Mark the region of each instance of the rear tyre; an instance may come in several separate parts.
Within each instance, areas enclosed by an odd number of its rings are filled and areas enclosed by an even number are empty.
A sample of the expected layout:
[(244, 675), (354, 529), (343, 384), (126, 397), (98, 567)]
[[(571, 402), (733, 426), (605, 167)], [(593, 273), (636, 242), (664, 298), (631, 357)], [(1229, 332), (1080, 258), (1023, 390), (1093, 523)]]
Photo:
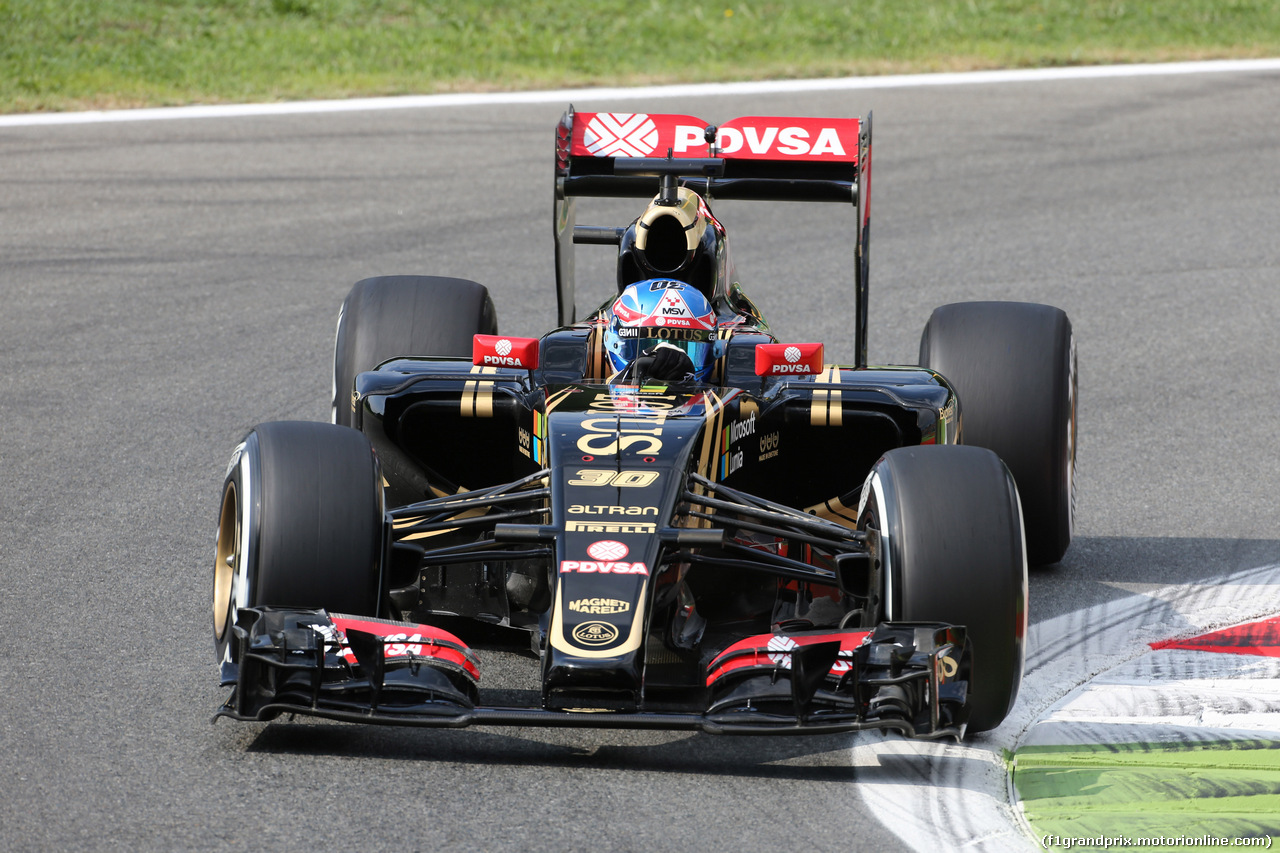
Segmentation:
[(218, 654), (224, 656), (239, 607), (274, 605), (328, 610), (357, 615), (378, 616), (381, 593), (383, 542), (383, 507), (380, 470), (367, 438), (355, 430), (323, 423), (277, 422), (257, 425), (234, 451), (224, 481), (213, 582), (213, 622)]
[(972, 650), (969, 666), (969, 732), (992, 730), (1006, 717), (1018, 695), (1025, 655), (1024, 641), (1027, 615), (1027, 582), (1023, 532), (1016, 485), (1000, 459), (987, 449), (958, 446), (923, 446), (892, 449), (877, 462), (869, 475), (859, 516), (859, 528), (879, 533), (870, 537), (872, 556), (883, 579), (882, 617), (884, 621), (938, 621), (966, 627)]
[(352, 426), (352, 394), (355, 376), (397, 356), (456, 356), (470, 358), (474, 334), (497, 334), (497, 325), (494, 307), (486, 288), (475, 282), (454, 278), (415, 276), (384, 276), (365, 279), (355, 284), (346, 299), (339, 315), (335, 344), (332, 422), (344, 426)]
[(1059, 562), (1070, 544), (1074, 526), (1076, 430), (1076, 354), (1071, 324), (1063, 310), (1046, 305), (1006, 302), (955, 303), (937, 308), (925, 327), (920, 344), (920, 364), (942, 374), (956, 390), (960, 402), (962, 443), (991, 449), (1005, 462), (1017, 483), (1026, 525), (1028, 561), (1035, 566)]

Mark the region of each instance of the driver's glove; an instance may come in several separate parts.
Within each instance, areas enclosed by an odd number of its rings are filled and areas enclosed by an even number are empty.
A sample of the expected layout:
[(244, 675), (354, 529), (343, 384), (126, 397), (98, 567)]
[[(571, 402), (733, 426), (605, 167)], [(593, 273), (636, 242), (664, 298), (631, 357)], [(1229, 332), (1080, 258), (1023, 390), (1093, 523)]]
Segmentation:
[(669, 343), (661, 342), (648, 353), (637, 358), (635, 367), (638, 374), (660, 380), (671, 381), (685, 380), (693, 374), (694, 366), (690, 357), (681, 349)]

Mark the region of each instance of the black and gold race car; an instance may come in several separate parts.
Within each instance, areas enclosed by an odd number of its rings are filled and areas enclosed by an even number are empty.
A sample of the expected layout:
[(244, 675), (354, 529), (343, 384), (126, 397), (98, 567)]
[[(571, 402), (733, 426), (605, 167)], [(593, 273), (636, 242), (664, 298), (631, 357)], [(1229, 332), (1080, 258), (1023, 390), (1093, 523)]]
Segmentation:
[[(379, 277), (357, 282), (341, 309), (335, 346), (333, 423), (276, 422), (259, 425), (236, 447), (225, 477), (213, 580), (213, 620), (223, 683), (232, 693), (218, 715), (264, 721), (286, 712), (356, 722), (434, 726), (529, 725), (686, 729), (723, 733), (828, 732), (880, 727), (919, 737), (958, 737), (998, 726), (1016, 700), (1024, 658), (1028, 564), (1057, 562), (1070, 543), (1074, 500), (1076, 354), (1069, 319), (1056, 307), (1002, 302), (952, 304), (936, 309), (922, 333), (919, 367), (866, 364), (871, 118), (741, 118), (716, 127), (685, 115), (570, 112), (556, 126), (554, 228), (560, 327), (537, 340), (501, 336), (488, 290), (472, 281), (424, 276)], [(850, 208), (855, 364), (827, 364), (820, 343), (776, 340), (737, 278), (725, 230), (710, 208), (719, 199), (822, 201)], [(660, 376), (639, 359), (620, 368), (619, 297), (579, 320), (575, 298), (574, 245), (616, 246), (618, 294), (638, 283), (710, 304), (715, 321), (693, 333), (674, 308), (643, 331), (663, 344), (698, 338), (710, 360), (698, 375)], [(576, 202), (583, 196), (635, 197), (644, 210), (625, 227), (577, 225)], [(487, 679), (482, 658), (527, 666), (524, 682)]]

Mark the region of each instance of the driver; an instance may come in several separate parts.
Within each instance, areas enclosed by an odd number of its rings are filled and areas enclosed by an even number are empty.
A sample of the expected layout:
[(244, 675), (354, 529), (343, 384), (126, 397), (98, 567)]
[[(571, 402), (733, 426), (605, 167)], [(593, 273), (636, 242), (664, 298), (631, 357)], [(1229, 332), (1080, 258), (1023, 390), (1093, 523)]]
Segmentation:
[(699, 382), (707, 379), (716, 355), (716, 315), (710, 303), (698, 289), (681, 281), (669, 279), (648, 279), (627, 286), (606, 312), (605, 348), (612, 366), (618, 372), (610, 381), (636, 384), (649, 379), (670, 382)]

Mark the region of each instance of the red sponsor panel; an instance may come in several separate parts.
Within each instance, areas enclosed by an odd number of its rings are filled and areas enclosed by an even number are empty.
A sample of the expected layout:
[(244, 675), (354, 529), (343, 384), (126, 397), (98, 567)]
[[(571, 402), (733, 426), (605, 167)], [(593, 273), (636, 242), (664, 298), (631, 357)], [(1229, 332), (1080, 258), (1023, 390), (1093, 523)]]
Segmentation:
[(459, 666), (475, 680), (479, 680), (479, 670), (465, 643), (449, 632), (428, 625), (384, 623), (337, 616), (330, 619), (339, 633), (338, 640), (342, 646), (342, 655), (353, 665), (356, 660), (347, 643), (345, 635), (346, 630), (355, 630), (382, 637), (384, 641), (384, 655), (388, 660), (400, 657), (433, 657)]
[(1280, 657), (1280, 616), (1229, 628), (1196, 637), (1186, 639), (1161, 641), (1149, 644), (1156, 650), (1175, 649), (1271, 657)]
[[(730, 120), (718, 127), (716, 142), (719, 154), (727, 159), (858, 163), (860, 118), (827, 118), (748, 116)], [(669, 152), (676, 157), (694, 158), (711, 156), (705, 137), (706, 121), (693, 116), (678, 114), (612, 113), (575, 113), (570, 154), (574, 156), (611, 157), (665, 157)]]
[(538, 366), (539, 342), (538, 338), (518, 338), (514, 337), (476, 334), (473, 340), (473, 364), (483, 366), (510, 367), (531, 370)]
[(796, 648), (819, 643), (840, 642), (840, 655), (828, 674), (838, 678), (850, 669), (852, 654), (871, 635), (872, 631), (849, 632), (795, 635), (766, 634), (750, 637), (733, 644), (718, 655), (711, 663), (708, 669), (707, 683), (708, 687), (722, 677), (737, 670), (759, 667), (774, 669), (780, 667), (787, 669), (791, 668), (791, 651)]
[(717, 143), (721, 155), (727, 159), (784, 160), (857, 163), (860, 122), (858, 118), (828, 118), (748, 116), (731, 120), (718, 128)]
[(669, 149), (675, 157), (704, 157), (709, 155), (709, 148), (703, 135), (707, 122), (692, 116), (675, 114), (601, 113), (580, 112), (574, 115), (571, 155), (577, 156), (638, 158), (643, 157), (665, 157)]
[(789, 343), (787, 344), (759, 344), (755, 350), (755, 371), (757, 375), (766, 376), (807, 375), (820, 373), (824, 368), (824, 348), (822, 343)]

